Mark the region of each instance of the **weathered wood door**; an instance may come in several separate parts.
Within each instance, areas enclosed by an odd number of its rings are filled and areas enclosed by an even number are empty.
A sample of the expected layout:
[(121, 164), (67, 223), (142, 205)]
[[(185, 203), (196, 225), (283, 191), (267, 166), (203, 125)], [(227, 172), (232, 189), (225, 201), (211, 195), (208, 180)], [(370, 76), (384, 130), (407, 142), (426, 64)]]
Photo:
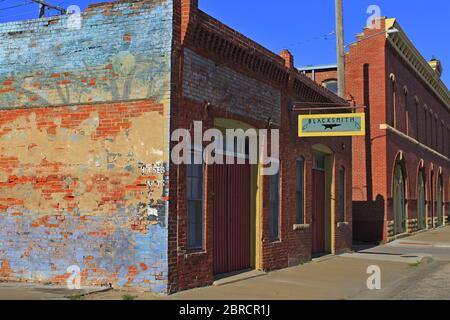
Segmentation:
[(312, 173), (313, 183), (312, 187), (313, 193), (313, 201), (312, 224), (312, 254), (317, 254), (325, 252), (325, 190), (325, 184), (326, 178), (325, 171), (321, 169), (313, 169), (313, 175)]
[(250, 236), (251, 232), (250, 191), (251, 167), (247, 164), (228, 165), (224, 164), (222, 165), (213, 165), (213, 188), (214, 198), (213, 217), (214, 221), (213, 226), (214, 251), (213, 255), (214, 275), (222, 274), (251, 268), (251, 241)]

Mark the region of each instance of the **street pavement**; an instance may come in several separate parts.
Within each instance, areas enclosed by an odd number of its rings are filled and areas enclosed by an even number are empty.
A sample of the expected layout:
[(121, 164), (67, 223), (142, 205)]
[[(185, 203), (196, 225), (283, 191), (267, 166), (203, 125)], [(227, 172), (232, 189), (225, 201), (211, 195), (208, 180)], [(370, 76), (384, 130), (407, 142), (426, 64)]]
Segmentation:
[(106, 290), (105, 288), (84, 288), (80, 290), (70, 290), (64, 286), (49, 285), (34, 283), (1, 282), (0, 283), (0, 300), (56, 300), (79, 299), (86, 295), (102, 292)]
[[(104, 299), (121, 300), (126, 299), (147, 300), (151, 299), (212, 300), (301, 300), (317, 299), (336, 300), (367, 299), (371, 300), (382, 299), (441, 299), (450, 300), (450, 226), (425, 232), (384, 245), (368, 248), (337, 256), (327, 256), (302, 265), (268, 273), (256, 272), (245, 273), (232, 278), (219, 281), (215, 285), (186, 291), (168, 296), (164, 296), (148, 293), (113, 290), (95, 293), (95, 291), (74, 292), (60, 287), (10, 283), (0, 283), (0, 299)], [(381, 286), (379, 290), (368, 290), (367, 281), (372, 274), (368, 274), (368, 268), (376, 266), (380, 269)]]

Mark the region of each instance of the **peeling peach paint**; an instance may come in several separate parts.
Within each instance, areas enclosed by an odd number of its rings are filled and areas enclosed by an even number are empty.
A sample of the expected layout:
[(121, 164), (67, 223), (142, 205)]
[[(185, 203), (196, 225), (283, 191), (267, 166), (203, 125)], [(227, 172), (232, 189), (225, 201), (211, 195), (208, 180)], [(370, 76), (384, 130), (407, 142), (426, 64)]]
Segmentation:
[(13, 271), (10, 266), (9, 260), (6, 259), (2, 261), (0, 269), (0, 276), (5, 277), (6, 277), (10, 276), (13, 272)]
[[(46, 115), (38, 111), (30, 111), (0, 126), (0, 132), (4, 133), (0, 138), (0, 154), (3, 159), (15, 159), (13, 164), (4, 169), (0, 164), (0, 204), (6, 202), (1, 199), (27, 199), (25, 206), (31, 209), (39, 209), (39, 214), (44, 215), (54, 213), (56, 209), (67, 208), (70, 201), (72, 206), (81, 207), (90, 211), (94, 214), (102, 214), (115, 211), (116, 201), (126, 200), (126, 204), (138, 204), (144, 198), (141, 193), (146, 193), (148, 189), (147, 181), (162, 180), (162, 175), (142, 176), (138, 167), (138, 163), (154, 163), (161, 162), (161, 155), (165, 145), (162, 121), (163, 117), (160, 112), (145, 112), (125, 106), (116, 109), (121, 112), (112, 120), (106, 106), (87, 112), (68, 112), (63, 115), (59, 112), (51, 112)], [(153, 201), (157, 201), (162, 196), (163, 190), (161, 185), (156, 184), (152, 189)], [(127, 174), (123, 174), (126, 167), (133, 169)], [(53, 120), (49, 122), (47, 117)]]

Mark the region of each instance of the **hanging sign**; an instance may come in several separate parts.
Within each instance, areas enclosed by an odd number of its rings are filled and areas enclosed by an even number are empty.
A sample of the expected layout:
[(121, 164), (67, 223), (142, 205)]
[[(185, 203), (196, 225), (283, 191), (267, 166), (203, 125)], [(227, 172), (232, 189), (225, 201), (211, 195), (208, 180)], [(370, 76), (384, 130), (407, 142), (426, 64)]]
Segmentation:
[(365, 113), (347, 113), (345, 114), (327, 114), (305, 115), (299, 115), (299, 137), (313, 137), (336, 136), (365, 136)]

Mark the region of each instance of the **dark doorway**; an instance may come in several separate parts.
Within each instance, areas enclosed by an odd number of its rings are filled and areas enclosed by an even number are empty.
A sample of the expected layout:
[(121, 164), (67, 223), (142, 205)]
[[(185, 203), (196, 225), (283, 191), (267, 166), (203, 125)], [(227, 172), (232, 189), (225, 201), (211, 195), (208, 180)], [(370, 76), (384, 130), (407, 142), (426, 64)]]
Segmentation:
[(396, 235), (406, 233), (406, 196), (405, 179), (403, 171), (401, 164), (397, 164), (395, 167), (394, 178), (393, 199), (394, 221), (394, 230)]
[(426, 181), (425, 174), (423, 170), (422, 169), (419, 173), (418, 178), (418, 191), (417, 202), (418, 226), (419, 230), (426, 229)]
[(438, 226), (442, 226), (444, 223), (444, 212), (443, 193), (443, 182), (441, 174), (438, 178), (437, 195), (437, 212), (438, 222)]
[(429, 216), (431, 219), (431, 228), (434, 228), (435, 226), (435, 220), (434, 205), (435, 197), (434, 178), (434, 171), (431, 171), (430, 180), (430, 190), (429, 209)]

